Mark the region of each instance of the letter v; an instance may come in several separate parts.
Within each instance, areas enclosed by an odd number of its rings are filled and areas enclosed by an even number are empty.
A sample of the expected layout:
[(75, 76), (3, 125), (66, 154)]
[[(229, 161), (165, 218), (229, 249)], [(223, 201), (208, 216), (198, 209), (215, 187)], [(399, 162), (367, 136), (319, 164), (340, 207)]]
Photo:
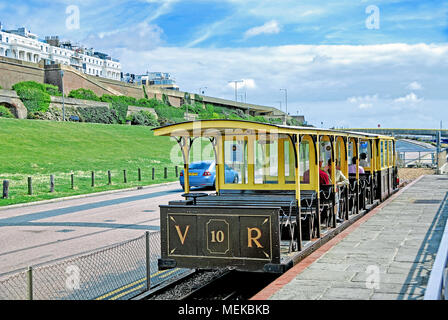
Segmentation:
[(177, 231), (178, 235), (182, 245), (184, 244), (188, 231), (190, 226), (188, 224), (185, 230), (185, 234), (184, 232), (183, 236), (179, 226), (177, 224), (175, 227)]

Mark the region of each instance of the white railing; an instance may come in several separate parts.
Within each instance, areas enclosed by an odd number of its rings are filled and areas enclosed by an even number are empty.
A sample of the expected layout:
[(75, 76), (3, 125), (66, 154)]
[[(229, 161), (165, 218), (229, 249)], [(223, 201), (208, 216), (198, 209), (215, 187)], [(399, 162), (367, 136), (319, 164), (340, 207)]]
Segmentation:
[(445, 226), (445, 228), (439, 247), (435, 261), (433, 265), (432, 269), (425, 293), (424, 300), (448, 300), (448, 234), (448, 220)]

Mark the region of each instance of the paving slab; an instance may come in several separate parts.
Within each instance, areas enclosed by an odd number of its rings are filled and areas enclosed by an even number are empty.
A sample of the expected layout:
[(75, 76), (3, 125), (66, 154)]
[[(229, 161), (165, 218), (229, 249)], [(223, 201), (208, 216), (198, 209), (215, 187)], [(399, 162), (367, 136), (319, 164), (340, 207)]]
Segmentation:
[[(448, 216), (448, 180), (438, 180), (439, 176), (430, 175), (422, 177), (387, 201), (386, 205), (376, 208), (361, 219), (362, 223), (339, 239), (330, 240), (329, 244), (334, 242), (325, 253), (320, 252), (318, 258), (306, 259), (281, 276), (278, 283), (285, 283), (285, 279), (291, 280), (282, 286), (276, 286), (275, 292), (268, 287), (253, 298), (255, 299), (290, 300), (326, 299), (337, 300), (422, 300)], [(439, 200), (432, 204), (419, 204), (414, 201), (424, 199)]]

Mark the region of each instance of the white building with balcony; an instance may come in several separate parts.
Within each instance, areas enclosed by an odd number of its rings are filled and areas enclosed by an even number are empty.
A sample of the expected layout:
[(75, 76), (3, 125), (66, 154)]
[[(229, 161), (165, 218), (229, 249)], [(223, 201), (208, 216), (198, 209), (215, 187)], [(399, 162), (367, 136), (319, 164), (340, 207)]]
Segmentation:
[(64, 43), (60, 44), (58, 37), (47, 37), (45, 41), (37, 39), (39, 38), (30, 32), (25, 28), (20, 28), (16, 30), (2, 30), (0, 25), (0, 56), (11, 58), (34, 63), (38, 63), (42, 61), (46, 64), (59, 64), (68, 65), (86, 74), (116, 80), (121, 80), (121, 65), (119, 61), (110, 57), (105, 54), (94, 52), (93, 49), (87, 49), (80, 47), (72, 47), (70, 43)]

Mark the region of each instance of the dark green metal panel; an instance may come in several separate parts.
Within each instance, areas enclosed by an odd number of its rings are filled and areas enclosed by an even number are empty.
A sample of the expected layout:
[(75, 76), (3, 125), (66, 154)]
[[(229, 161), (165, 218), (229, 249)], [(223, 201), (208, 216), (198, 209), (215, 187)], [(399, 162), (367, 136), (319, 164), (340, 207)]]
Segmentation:
[(234, 267), (240, 270), (261, 271), (266, 264), (280, 264), (279, 213), (280, 208), (270, 207), (220, 207), (198, 206), (170, 206), (160, 206), (161, 236), (161, 261), (159, 265), (167, 267), (204, 268)]

